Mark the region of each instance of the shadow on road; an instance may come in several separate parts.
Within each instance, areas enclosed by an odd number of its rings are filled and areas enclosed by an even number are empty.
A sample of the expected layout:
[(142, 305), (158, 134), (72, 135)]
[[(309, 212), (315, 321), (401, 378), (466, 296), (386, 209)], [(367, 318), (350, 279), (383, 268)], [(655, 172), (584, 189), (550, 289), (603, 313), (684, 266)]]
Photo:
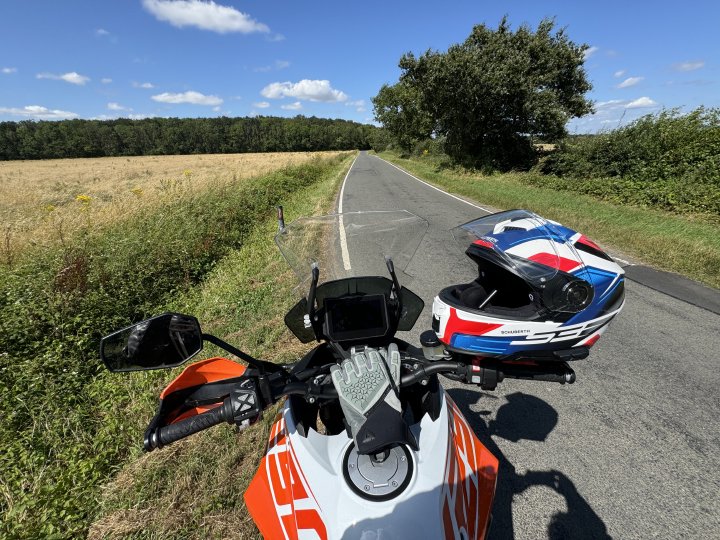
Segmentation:
[(504, 455), (493, 439), (497, 437), (513, 442), (523, 440), (544, 441), (557, 424), (558, 415), (554, 408), (539, 398), (519, 392), (505, 396), (506, 402), (497, 412), (495, 419), (488, 422), (483, 418), (490, 411), (472, 411), (469, 407), (482, 399), (495, 397), (475, 391), (454, 388), (447, 390), (474, 430), (480, 441), (499, 459), (499, 475), (492, 513), (493, 519), (488, 540), (514, 539), (512, 512), (513, 497), (534, 486), (546, 486), (565, 498), (568, 511), (555, 513), (548, 527), (547, 534), (549, 539), (610, 539), (605, 524), (580, 494), (571, 480), (558, 470), (538, 471), (529, 471), (524, 474), (518, 474), (514, 466)]

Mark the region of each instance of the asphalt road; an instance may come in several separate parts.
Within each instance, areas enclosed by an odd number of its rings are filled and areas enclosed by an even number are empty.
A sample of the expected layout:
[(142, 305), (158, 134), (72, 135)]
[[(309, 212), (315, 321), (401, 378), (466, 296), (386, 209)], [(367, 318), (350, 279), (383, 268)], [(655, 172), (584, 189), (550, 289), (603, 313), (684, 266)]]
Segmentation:
[[(502, 461), (489, 538), (720, 538), (720, 315), (660, 292), (664, 287), (655, 274), (650, 287), (628, 279), (625, 308), (585, 360), (573, 364), (578, 382), (569, 385), (507, 380), (492, 393), (445, 381), (446, 388), (464, 412), (480, 439)], [(449, 229), (493, 210), (475, 206), (422, 183), (379, 158), (361, 153), (350, 171), (342, 194), (342, 211), (405, 209), (429, 221), (429, 229), (407, 271), (415, 276), (409, 287), (426, 301), (426, 307), (413, 332), (400, 336), (417, 345), (419, 333), (429, 327), (432, 298), (443, 287), (472, 280), (462, 262), (462, 253), (450, 242)], [(695, 285), (695, 292), (716, 302), (719, 293)]]

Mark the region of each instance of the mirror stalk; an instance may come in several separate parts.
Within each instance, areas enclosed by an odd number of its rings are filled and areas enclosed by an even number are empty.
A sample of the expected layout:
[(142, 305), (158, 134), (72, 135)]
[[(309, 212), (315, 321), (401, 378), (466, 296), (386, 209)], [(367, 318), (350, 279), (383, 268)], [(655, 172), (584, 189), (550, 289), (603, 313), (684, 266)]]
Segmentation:
[(212, 335), (203, 333), (202, 336), (203, 340), (213, 344), (234, 355), (256, 368), (262, 373), (267, 372), (273, 372), (282, 370), (282, 368), (276, 364), (269, 362), (257, 359), (236, 348), (219, 338)]
[(319, 274), (320, 272), (317, 263), (312, 263), (311, 268), (312, 279), (308, 296), (308, 316), (312, 327), (316, 335), (316, 338), (319, 342), (320, 340), (315, 329), (315, 308), (316, 292), (319, 280)]
[(395, 272), (394, 265), (392, 258), (388, 256), (389, 257), (385, 257), (386, 263), (387, 268), (391, 276), (393, 284), (395, 291), (397, 303), (397, 319), (396, 326), (402, 316), (402, 301), (400, 291), (401, 291), (399, 281)]

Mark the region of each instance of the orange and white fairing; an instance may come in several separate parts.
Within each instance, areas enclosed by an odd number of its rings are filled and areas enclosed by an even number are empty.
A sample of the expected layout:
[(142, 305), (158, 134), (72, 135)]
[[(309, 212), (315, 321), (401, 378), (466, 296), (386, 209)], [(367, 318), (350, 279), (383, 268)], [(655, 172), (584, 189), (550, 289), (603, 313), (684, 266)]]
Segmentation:
[(471, 540), (484, 538), (488, 527), (499, 462), (479, 441), (458, 408), (441, 389), (444, 403), (437, 419), (433, 422), (428, 415), (411, 428), (418, 442), (418, 451), (411, 450), (412, 477), (406, 488), (392, 499), (380, 502), (366, 500), (355, 493), (348, 485), (343, 474), (343, 459), (352, 442), (345, 434), (326, 436), (311, 430), (305, 438), (297, 432), (289, 399), (272, 427), (267, 452), (245, 495), (246, 504), (256, 524), (266, 539), (362, 539), (391, 540), (429, 538), (462, 539)]

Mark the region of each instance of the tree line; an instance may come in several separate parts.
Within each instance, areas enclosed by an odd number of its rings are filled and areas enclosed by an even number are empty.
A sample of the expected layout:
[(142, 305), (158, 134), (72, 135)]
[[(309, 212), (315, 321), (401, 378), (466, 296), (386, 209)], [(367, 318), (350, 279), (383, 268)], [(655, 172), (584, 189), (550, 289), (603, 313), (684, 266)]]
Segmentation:
[(374, 126), (345, 120), (298, 116), (294, 118), (267, 117), (266, 116), (241, 118), (151, 118), (139, 120), (128, 119), (0, 122), (0, 160), (67, 158), (117, 156), (294, 151), (370, 149), (375, 139), (382, 138), (381, 129)]

